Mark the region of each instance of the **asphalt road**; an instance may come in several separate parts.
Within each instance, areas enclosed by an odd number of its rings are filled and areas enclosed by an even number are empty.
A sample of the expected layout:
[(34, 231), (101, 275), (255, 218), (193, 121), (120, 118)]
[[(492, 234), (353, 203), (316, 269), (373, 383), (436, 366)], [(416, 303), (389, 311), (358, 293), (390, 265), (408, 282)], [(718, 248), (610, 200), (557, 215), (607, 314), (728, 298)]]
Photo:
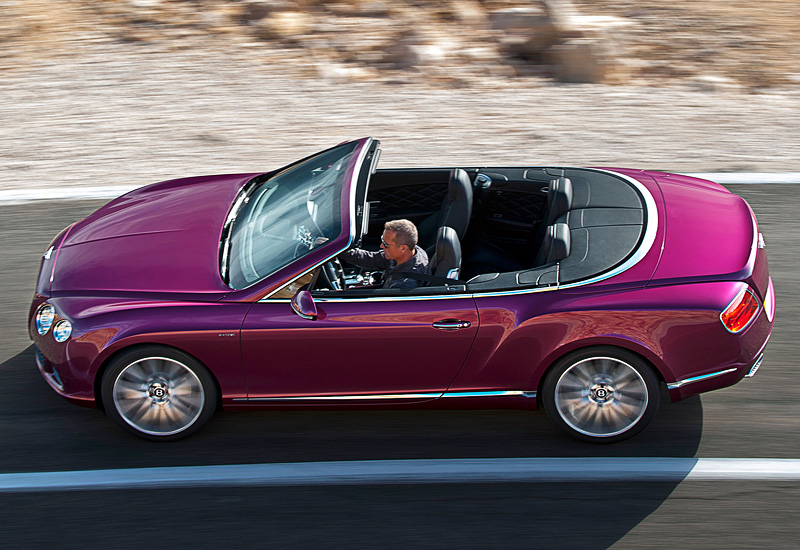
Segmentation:
[[(612, 446), (587, 446), (563, 437), (542, 414), (511, 411), (256, 412), (219, 414), (200, 433), (178, 444), (153, 444), (126, 435), (98, 411), (73, 407), (53, 393), (35, 370), (25, 319), (41, 254), (59, 229), (97, 208), (102, 202), (45, 202), (0, 207), (0, 286), (4, 293), (0, 330), (0, 473), (281, 462), (425, 458), (586, 457), (800, 458), (800, 408), (794, 376), (800, 339), (794, 320), (800, 307), (798, 252), (795, 236), (800, 232), (799, 187), (792, 185), (732, 185), (728, 188), (745, 197), (756, 212), (766, 240), (777, 297), (776, 326), (759, 374), (733, 387), (672, 404), (665, 402), (648, 430), (630, 441)], [(139, 547), (168, 544), (184, 547), (337, 548), (599, 548), (748, 547), (795, 548), (800, 531), (795, 520), (800, 508), (800, 482), (688, 481), (674, 482), (431, 484), (385, 486), (158, 489), (0, 494), (0, 546), (7, 548)]]

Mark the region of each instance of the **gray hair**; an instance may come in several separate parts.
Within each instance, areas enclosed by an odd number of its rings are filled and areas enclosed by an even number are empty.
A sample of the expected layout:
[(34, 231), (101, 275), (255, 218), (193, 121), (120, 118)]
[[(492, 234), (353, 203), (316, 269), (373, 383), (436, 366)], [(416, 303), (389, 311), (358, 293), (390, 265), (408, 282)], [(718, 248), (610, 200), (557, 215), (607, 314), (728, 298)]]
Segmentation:
[(418, 240), (418, 232), (416, 226), (410, 221), (406, 219), (400, 219), (398, 220), (392, 220), (385, 223), (384, 229), (396, 232), (395, 240), (397, 245), (406, 245), (412, 250), (416, 247)]

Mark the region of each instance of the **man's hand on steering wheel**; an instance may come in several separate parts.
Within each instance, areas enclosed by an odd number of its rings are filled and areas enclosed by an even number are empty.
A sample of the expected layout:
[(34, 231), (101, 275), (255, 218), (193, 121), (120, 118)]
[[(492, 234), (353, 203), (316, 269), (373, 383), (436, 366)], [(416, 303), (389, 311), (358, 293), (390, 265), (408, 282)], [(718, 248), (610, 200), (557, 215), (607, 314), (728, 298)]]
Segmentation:
[(341, 262), (336, 257), (324, 263), (322, 267), (322, 273), (331, 289), (338, 291), (344, 290), (346, 288), (345, 275)]

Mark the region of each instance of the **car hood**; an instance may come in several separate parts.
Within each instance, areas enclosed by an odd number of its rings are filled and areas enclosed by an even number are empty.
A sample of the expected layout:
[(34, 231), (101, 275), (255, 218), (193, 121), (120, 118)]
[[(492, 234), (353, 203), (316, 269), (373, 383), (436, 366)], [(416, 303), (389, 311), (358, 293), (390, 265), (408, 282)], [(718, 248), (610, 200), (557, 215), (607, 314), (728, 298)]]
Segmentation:
[(745, 280), (752, 276), (757, 252), (758, 232), (754, 215), (745, 200), (713, 182), (684, 176), (651, 172), (647, 173), (658, 182), (664, 201), (666, 216), (666, 227), (662, 255), (651, 284), (704, 280), (710, 281), (731, 280)]
[(195, 294), (204, 299), (220, 299), (230, 291), (219, 275), (219, 250), (222, 227), (233, 202), (240, 189), (257, 174), (234, 175), (187, 178), (158, 183), (135, 190), (111, 202), (68, 229), (58, 249), (54, 251), (54, 265), (50, 291), (54, 295), (72, 293), (127, 293), (134, 292)]

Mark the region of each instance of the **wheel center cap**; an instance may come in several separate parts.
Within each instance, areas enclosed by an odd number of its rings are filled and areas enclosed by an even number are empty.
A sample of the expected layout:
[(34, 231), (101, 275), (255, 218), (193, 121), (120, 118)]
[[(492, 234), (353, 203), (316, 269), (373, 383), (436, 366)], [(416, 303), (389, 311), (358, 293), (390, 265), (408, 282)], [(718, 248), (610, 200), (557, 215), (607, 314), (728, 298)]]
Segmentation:
[(166, 384), (159, 382), (155, 382), (150, 384), (148, 388), (148, 395), (153, 401), (157, 403), (161, 403), (165, 402), (169, 400), (169, 390)]
[(590, 391), (591, 398), (596, 402), (600, 403), (604, 403), (610, 401), (613, 396), (613, 390), (611, 387), (601, 383), (593, 386)]

